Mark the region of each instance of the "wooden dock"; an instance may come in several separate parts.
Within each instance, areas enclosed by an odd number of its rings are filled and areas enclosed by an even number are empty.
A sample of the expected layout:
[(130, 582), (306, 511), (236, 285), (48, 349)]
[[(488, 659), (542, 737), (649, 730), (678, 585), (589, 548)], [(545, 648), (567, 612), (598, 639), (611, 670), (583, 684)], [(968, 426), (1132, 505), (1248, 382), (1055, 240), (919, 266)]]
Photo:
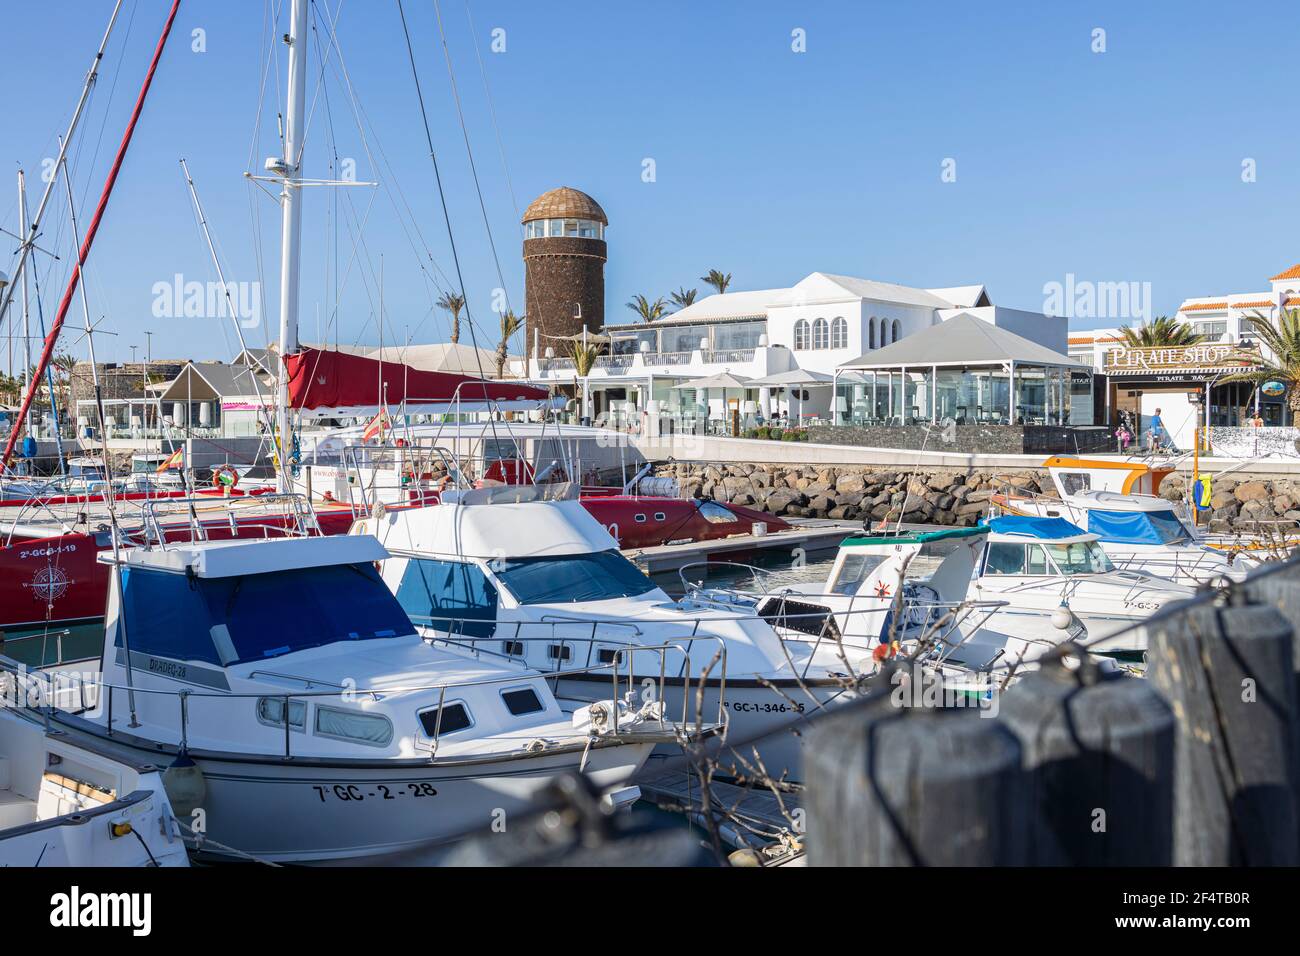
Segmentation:
[(863, 529), (861, 523), (820, 518), (790, 519), (793, 529), (762, 535), (742, 534), (720, 539), (664, 545), (626, 551), (626, 555), (648, 574), (676, 571), (687, 565), (707, 560), (725, 561), (732, 560), (744, 562), (747, 557), (762, 553), (783, 552), (789, 555), (800, 549), (807, 554), (836, 550), (844, 538)]

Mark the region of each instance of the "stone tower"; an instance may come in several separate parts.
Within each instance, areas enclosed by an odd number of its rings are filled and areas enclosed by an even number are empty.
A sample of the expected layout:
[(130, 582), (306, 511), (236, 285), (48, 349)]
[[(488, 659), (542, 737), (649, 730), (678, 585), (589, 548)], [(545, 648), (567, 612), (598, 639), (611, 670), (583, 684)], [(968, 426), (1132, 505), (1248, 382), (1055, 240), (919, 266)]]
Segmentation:
[(604, 235), (608, 220), (601, 206), (588, 194), (564, 186), (541, 195), (529, 205), (522, 219), (524, 225), (525, 295), (527, 353), (532, 356), (535, 345), (540, 356), (551, 346), (559, 356), (568, 352), (568, 346), (552, 337), (577, 335), (585, 327), (594, 333), (604, 322), (604, 266), (608, 256)]

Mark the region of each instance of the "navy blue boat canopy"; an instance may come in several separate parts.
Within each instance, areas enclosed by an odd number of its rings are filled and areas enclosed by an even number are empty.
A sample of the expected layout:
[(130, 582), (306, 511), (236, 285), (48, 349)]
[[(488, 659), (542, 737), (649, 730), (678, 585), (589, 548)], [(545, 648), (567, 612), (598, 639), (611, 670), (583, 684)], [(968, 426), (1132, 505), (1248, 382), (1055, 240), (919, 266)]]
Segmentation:
[(1187, 530), (1171, 509), (1159, 511), (1116, 511), (1088, 510), (1088, 530), (1097, 534), (1103, 542), (1122, 544), (1168, 544), (1190, 539)]
[(1044, 517), (1013, 515), (1005, 515), (992, 518), (981, 519), (981, 523), (995, 533), (1024, 536), (1044, 540), (1050, 540), (1076, 536), (1087, 533), (1082, 529), (1062, 517)]

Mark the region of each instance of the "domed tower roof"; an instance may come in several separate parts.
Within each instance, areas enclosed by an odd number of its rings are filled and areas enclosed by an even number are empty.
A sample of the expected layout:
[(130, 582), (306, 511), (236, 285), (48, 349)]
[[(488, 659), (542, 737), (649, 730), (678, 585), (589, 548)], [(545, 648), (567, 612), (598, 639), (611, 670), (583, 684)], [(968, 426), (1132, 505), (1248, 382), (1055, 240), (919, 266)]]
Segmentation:
[(566, 186), (549, 191), (541, 195), (530, 204), (522, 217), (521, 222), (528, 222), (534, 220), (568, 218), (593, 220), (607, 226), (608, 220), (601, 206), (588, 194)]

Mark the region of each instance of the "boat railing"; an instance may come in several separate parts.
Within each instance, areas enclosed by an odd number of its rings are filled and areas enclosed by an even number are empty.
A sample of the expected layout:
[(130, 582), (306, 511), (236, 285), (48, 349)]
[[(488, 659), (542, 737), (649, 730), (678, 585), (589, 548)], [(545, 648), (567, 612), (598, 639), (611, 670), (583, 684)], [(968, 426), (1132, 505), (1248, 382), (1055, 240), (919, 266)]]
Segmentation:
[[(43, 722), (48, 732), (62, 718), (80, 717), (93, 712), (104, 713), (104, 731), (110, 739), (123, 732), (115, 727), (115, 712), (126, 698), (134, 715), (137, 697), (174, 698), (177, 711), (177, 745), (182, 753), (190, 749), (191, 702), (217, 700), (232, 702), (265, 699), (280, 701), (284, 735), (283, 758), (294, 757), (292, 733), (308, 731), (308, 703), (336, 699), (345, 704), (367, 697), (375, 701), (401, 694), (439, 693), (433, 731), (428, 746), (430, 760), (435, 759), (440, 740), (443, 714), (449, 700), (455, 704), (466, 689), (519, 683), (523, 676), (550, 680), (582, 674), (608, 675), (614, 704), (609, 725), (616, 736), (620, 731), (619, 698), (626, 690), (629, 701), (649, 689), (633, 670), (632, 653), (619, 653), (610, 662), (565, 669), (560, 674), (527, 667), (498, 676), (431, 683), (364, 688), (344, 687), (335, 683), (321, 690), (310, 689), (326, 682), (263, 671), (253, 672), (276, 680), (296, 680), (308, 684), (308, 689), (278, 693), (269, 688), (243, 692), (129, 686), (105, 681), (99, 673), (34, 669), (0, 654), (0, 702)], [(655, 645), (625, 644), (625, 650), (657, 654), (660, 661), (653, 700), (665, 701), (668, 654), (681, 654), (684, 660), (685, 686), (681, 715), (681, 729), (706, 727), (703, 713), (690, 714), (693, 697), (690, 661), (690, 642), (670, 641)], [(707, 727), (725, 727), (726, 646), (718, 639), (719, 690), (716, 717)], [(294, 718), (294, 703), (303, 704), (301, 721)], [(701, 674), (693, 691), (698, 692), (706, 677)]]
[(269, 493), (235, 497), (212, 496), (154, 499), (141, 503), (140, 543), (147, 549), (156, 548), (166, 549), (169, 544), (205, 542), (215, 539), (255, 537), (259, 528), (265, 538), (304, 537), (322, 534), (315, 513), (305, 496), (297, 493)]
[[(605, 666), (627, 667), (628, 690), (635, 690), (635, 680), (644, 680), (648, 672), (636, 666), (644, 652), (652, 656), (658, 676), (658, 699), (663, 699), (663, 682), (668, 679), (682, 680), (689, 694), (692, 679), (719, 681), (719, 720), (724, 714), (727, 659), (726, 642), (719, 636), (699, 633), (699, 623), (681, 637), (659, 644), (646, 644), (634, 639), (642, 633), (635, 622), (556, 616), (540, 621), (513, 621), (413, 614), (411, 620), (437, 633), (430, 640), (456, 647), (478, 658), (485, 657), (533, 668), (552, 681)], [(530, 663), (528, 652), (531, 645), (544, 645), (549, 662), (546, 670)], [(590, 635), (573, 634), (574, 627), (590, 628)], [(677, 665), (675, 675), (668, 672), (669, 657)], [(701, 667), (699, 676), (694, 674), (692, 654)], [(573, 653), (586, 647), (580, 664)], [(700, 655), (709, 647), (715, 651), (706, 659)], [(491, 633), (477, 634), (470, 632), (491, 627)], [(539, 635), (528, 635), (529, 630), (545, 632)]]

